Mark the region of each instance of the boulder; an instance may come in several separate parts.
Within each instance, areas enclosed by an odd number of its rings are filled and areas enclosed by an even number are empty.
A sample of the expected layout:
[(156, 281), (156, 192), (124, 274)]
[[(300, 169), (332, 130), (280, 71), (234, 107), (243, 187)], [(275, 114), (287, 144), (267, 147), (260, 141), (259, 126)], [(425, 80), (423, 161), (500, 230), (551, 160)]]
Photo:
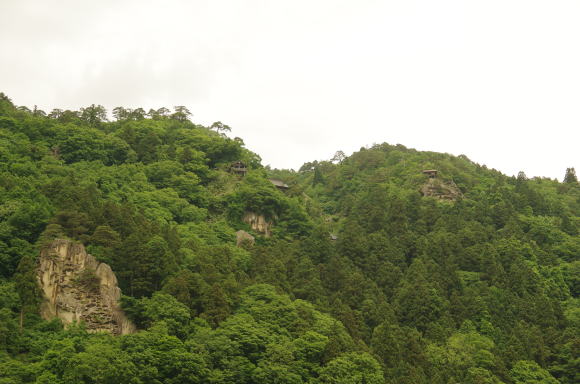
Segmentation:
[(246, 243), (250, 245), (254, 245), (255, 241), (255, 239), (252, 235), (247, 232), (243, 230), (238, 230), (236, 233), (236, 243), (239, 248), (242, 244)]

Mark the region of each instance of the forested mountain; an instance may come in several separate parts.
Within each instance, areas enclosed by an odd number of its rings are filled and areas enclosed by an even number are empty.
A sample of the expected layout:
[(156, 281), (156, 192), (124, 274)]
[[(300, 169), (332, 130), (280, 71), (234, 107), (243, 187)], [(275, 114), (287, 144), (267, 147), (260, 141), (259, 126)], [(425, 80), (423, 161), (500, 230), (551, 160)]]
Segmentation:
[[(580, 383), (580, 187), (573, 168), (566, 170), (564, 182), (540, 178), (508, 177), (468, 159), (385, 144), (364, 148), (348, 157), (339, 152), (332, 160), (305, 164), (298, 172), (263, 168), (259, 156), (245, 148), (242, 139), (226, 137), (229, 127), (217, 121), (209, 128), (193, 123), (186, 107), (152, 110), (116, 108), (113, 112), (116, 121), (109, 122), (104, 107), (92, 105), (79, 111), (43, 111), (16, 106), (0, 93), (0, 383), (152, 383), (469, 383)], [(83, 323), (64, 328), (58, 319), (47, 321), (39, 317), (38, 257), (42, 248), (55, 239), (69, 239), (84, 244), (88, 252), (112, 267), (123, 293), (123, 309), (140, 331), (122, 336), (88, 332)], [(269, 225), (268, 236), (246, 219), (249, 213)], [(235, 243), (239, 229), (254, 235), (256, 242)], [(241, 174), (232, 168), (233, 163), (244, 164)], [(281, 179), (276, 187), (268, 178)]]

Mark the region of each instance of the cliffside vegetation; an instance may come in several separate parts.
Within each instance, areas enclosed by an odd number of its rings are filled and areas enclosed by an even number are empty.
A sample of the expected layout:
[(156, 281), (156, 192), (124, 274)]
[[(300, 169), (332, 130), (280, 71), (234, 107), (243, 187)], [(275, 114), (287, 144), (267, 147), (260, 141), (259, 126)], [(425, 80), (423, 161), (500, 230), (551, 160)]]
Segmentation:
[[(509, 177), (460, 157), (383, 144), (362, 149), (348, 158), (339, 152), (332, 161), (306, 163), (298, 172), (263, 168), (259, 157), (244, 147), (242, 139), (224, 136), (230, 127), (219, 122), (207, 127), (193, 123), (187, 108), (149, 110), (116, 108), (111, 123), (103, 107), (94, 105), (77, 111), (43, 111), (16, 106), (0, 93), (0, 383), (478, 383), (576, 383), (580, 381), (580, 186), (573, 169), (568, 169), (563, 182), (541, 178)], [(141, 331), (120, 337), (87, 333), (82, 324), (64, 329), (58, 320), (46, 321), (39, 318), (35, 267), (40, 247), (55, 238), (68, 238), (84, 243), (90, 253), (113, 268), (124, 294), (123, 308)], [(438, 169), (437, 182), (458, 192), (444, 199), (420, 193), (428, 179), (423, 169)], [(272, 221), (272, 237), (261, 236), (242, 220), (248, 211)], [(236, 247), (236, 231), (242, 229), (255, 236), (256, 244)], [(249, 172), (243, 176), (229, 170), (232, 162), (244, 162)], [(282, 180), (291, 187), (283, 192), (267, 180), (271, 176)]]

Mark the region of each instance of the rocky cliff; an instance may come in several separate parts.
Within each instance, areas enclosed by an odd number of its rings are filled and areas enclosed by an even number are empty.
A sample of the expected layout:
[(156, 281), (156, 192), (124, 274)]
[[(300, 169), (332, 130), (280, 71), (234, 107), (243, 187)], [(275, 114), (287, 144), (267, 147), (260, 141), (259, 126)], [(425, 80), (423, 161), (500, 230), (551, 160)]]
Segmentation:
[(268, 238), (271, 234), (272, 222), (267, 220), (264, 215), (260, 215), (253, 212), (246, 212), (242, 219), (245, 223), (249, 224), (251, 228), (255, 231), (263, 234)]
[(454, 201), (463, 195), (462, 194), (458, 187), (451, 181), (445, 182), (439, 179), (435, 178), (431, 178), (421, 187), (421, 192), (423, 196), (433, 197), (437, 198), (441, 200)]
[(126, 317), (119, 305), (121, 291), (117, 284), (116, 276), (107, 264), (98, 262), (93, 256), (87, 253), (83, 245), (69, 240), (56, 240), (41, 250), (38, 272), (39, 284), (45, 296), (41, 308), (41, 314), (44, 319), (60, 318), (65, 325), (75, 322), (84, 322), (88, 330), (93, 332), (104, 331), (117, 335), (135, 332), (135, 327)]

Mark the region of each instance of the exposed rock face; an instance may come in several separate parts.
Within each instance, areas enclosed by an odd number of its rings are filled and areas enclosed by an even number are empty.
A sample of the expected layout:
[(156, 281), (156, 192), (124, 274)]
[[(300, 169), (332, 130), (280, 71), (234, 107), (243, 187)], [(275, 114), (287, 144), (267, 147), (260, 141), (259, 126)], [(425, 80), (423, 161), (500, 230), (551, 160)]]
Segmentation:
[(422, 195), (425, 196), (434, 197), (442, 200), (453, 201), (462, 196), (462, 194), (458, 187), (452, 182), (444, 182), (439, 179), (431, 178), (422, 186), (421, 191)]
[(236, 243), (238, 247), (245, 243), (249, 244), (250, 245), (254, 245), (255, 239), (254, 237), (247, 232), (243, 230), (240, 230), (236, 232)]
[(38, 274), (39, 283), (44, 294), (44, 300), (41, 306), (41, 314), (44, 319), (60, 318), (65, 325), (76, 321), (85, 323), (88, 330), (93, 332), (104, 331), (117, 335), (135, 332), (135, 327), (126, 317), (119, 305), (121, 291), (117, 284), (116, 276), (107, 264), (98, 262), (92, 255), (87, 254), (83, 245), (67, 240), (56, 240), (49, 245), (43, 248), (41, 252)]
[(272, 222), (266, 220), (264, 215), (259, 215), (253, 212), (246, 212), (242, 220), (246, 223), (250, 225), (253, 230), (263, 234), (268, 238), (271, 234)]

